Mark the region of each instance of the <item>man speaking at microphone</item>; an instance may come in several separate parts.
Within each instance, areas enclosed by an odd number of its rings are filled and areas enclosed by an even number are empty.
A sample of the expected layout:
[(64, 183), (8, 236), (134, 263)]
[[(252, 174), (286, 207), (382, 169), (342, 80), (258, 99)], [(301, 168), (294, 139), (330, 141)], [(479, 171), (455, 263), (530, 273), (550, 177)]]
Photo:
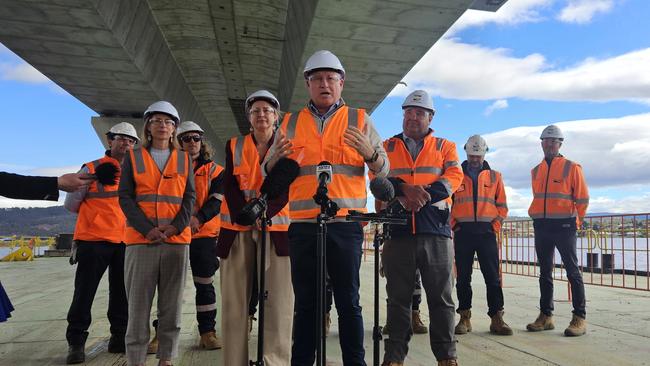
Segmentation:
[(363, 231), (359, 223), (344, 221), (349, 210), (366, 211), (366, 187), (364, 163), (376, 176), (386, 176), (389, 167), (381, 140), (365, 110), (348, 107), (341, 97), (346, 73), (339, 59), (329, 51), (317, 51), (307, 60), (304, 70), (306, 85), (310, 98), (308, 105), (299, 111), (287, 114), (282, 123), (265, 168), (267, 173), (281, 157), (287, 156), (300, 164), (300, 174), (290, 188), (289, 199), (291, 222), (289, 229), (289, 244), (293, 286), (295, 295), (294, 342), (292, 349), (292, 365), (313, 365), (318, 339), (316, 332), (317, 287), (316, 283), (317, 233), (318, 227), (316, 220), (321, 208), (313, 199), (319, 185), (319, 180), (316, 173), (319, 162), (329, 162), (332, 168), (331, 181), (327, 186), (329, 198), (337, 204), (340, 209), (334, 219), (327, 224), (326, 263), (327, 272), (331, 280), (339, 321), (340, 343), (344, 365), (365, 365), (363, 341), (363, 322), (359, 300), (359, 273), (362, 251)]
[(433, 130), (429, 128), (434, 114), (433, 102), (426, 91), (416, 90), (407, 96), (402, 105), (403, 113), (403, 132), (385, 141), (384, 145), (390, 162), (389, 180), (393, 184), (397, 198), (411, 215), (406, 226), (391, 226), (391, 237), (383, 246), (383, 268), (387, 283), (386, 287), (388, 299), (387, 325), (389, 337), (385, 341), (384, 366), (403, 365), (412, 333), (411, 322), (411, 304), (415, 283), (416, 269), (420, 270), (423, 288), (426, 294), (430, 318), (430, 345), (439, 365), (449, 366), (458, 365), (454, 334), (454, 305), (452, 297), (452, 274), (453, 250), (449, 217), (452, 194), (459, 186), (463, 178), (463, 173), (459, 165), (456, 147), (453, 142), (433, 135)]

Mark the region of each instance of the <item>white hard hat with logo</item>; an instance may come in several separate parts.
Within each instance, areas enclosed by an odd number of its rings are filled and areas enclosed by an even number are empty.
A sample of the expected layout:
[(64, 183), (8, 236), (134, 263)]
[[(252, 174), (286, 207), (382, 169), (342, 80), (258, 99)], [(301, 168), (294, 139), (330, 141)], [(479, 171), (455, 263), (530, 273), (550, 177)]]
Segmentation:
[(464, 147), (465, 152), (469, 155), (475, 155), (484, 156), (489, 149), (485, 140), (479, 135), (472, 135), (467, 141)]
[(110, 135), (122, 135), (134, 138), (138, 142), (140, 142), (140, 139), (137, 134), (136, 130), (132, 124), (125, 122), (121, 122), (109, 128), (111, 129), (105, 134)]
[(186, 121), (181, 123), (177, 129), (177, 137), (180, 138), (184, 133), (191, 132), (197, 132), (201, 134), (202, 135), (204, 134), (204, 130), (196, 123), (192, 121)]
[(180, 119), (178, 112), (174, 106), (170, 103), (166, 101), (157, 101), (149, 106), (144, 113), (143, 117), (146, 122), (149, 116), (156, 113), (163, 113), (168, 115), (173, 118), (177, 125)]
[(433, 102), (431, 97), (429, 95), (425, 90), (415, 90), (407, 96), (402, 105), (402, 109), (409, 107), (418, 107), (429, 110), (433, 114), (435, 114), (435, 110), (433, 106)]
[(339, 59), (331, 52), (327, 50), (320, 50), (315, 52), (312, 56), (310, 56), (305, 65), (304, 72), (304, 76), (306, 80), (311, 72), (321, 69), (328, 69), (337, 71), (342, 76), (340, 77), (345, 78), (345, 71)]
[(247, 98), (245, 102), (245, 107), (246, 113), (248, 113), (253, 103), (258, 100), (264, 100), (270, 103), (276, 110), (280, 110), (280, 104), (277, 98), (270, 92), (266, 90), (259, 90), (250, 94)]
[(555, 125), (549, 125), (543, 130), (540, 136), (540, 139), (553, 138), (558, 139), (562, 142), (564, 140), (564, 136), (560, 128)]

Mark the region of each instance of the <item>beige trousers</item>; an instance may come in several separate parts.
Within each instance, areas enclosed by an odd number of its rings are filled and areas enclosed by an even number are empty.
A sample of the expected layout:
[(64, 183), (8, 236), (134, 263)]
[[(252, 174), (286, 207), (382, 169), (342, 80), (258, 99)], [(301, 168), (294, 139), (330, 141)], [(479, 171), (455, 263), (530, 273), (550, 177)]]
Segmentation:
[[(223, 364), (231, 366), (247, 366), (249, 361), (248, 338), (248, 308), (252, 287), (254, 260), (259, 262), (261, 238), (259, 230), (239, 232), (235, 239), (228, 257), (221, 260), (220, 276), (222, 307)], [(292, 288), (290, 262), (289, 257), (277, 257), (267, 232), (266, 238), (265, 285), (268, 295), (265, 305), (264, 344), (264, 361), (267, 366), (285, 366), (290, 364), (291, 352), (291, 337), (293, 317), (294, 297)], [(257, 355), (254, 351), (252, 359), (256, 361)]]

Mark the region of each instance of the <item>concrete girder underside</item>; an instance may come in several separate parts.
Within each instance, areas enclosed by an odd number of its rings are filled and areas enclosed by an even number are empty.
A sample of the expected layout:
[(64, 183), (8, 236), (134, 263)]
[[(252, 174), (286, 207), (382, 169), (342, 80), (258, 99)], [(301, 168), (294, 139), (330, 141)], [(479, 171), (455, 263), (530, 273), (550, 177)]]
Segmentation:
[(45, 2), (38, 0), (0, 0), (0, 42), (101, 116), (93, 123), (99, 135), (114, 121), (139, 119), (148, 104), (156, 100), (168, 100), (178, 107), (182, 120), (194, 120), (203, 126), (216, 151), (216, 160), (223, 160), (224, 143), (230, 137), (248, 131), (248, 123), (243, 111), (243, 102), (248, 94), (263, 87), (277, 95), (284, 111), (302, 107), (308, 99), (302, 75), (303, 63), (317, 49), (330, 49), (340, 57), (347, 71), (344, 97), (347, 103), (372, 111), (412, 67), (467, 9), (479, 2), (489, 7), (504, 1), (488, 0), (400, 0), (280, 0), (274, 1), (242, 0), (54, 0)]

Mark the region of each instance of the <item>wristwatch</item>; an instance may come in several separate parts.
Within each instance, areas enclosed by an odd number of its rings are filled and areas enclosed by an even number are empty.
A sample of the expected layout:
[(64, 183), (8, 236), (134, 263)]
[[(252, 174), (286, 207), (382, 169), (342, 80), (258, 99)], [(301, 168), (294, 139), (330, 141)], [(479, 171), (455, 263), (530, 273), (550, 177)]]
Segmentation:
[(372, 156), (368, 159), (365, 159), (363, 160), (367, 163), (373, 163), (377, 161), (379, 157), (379, 153), (375, 150)]

